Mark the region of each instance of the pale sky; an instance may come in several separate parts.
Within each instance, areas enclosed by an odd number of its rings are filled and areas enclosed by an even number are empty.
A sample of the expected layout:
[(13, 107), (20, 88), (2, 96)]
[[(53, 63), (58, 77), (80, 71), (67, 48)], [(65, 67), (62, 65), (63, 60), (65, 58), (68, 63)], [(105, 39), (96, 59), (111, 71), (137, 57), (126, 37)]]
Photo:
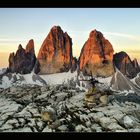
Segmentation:
[(106, 39), (108, 39), (113, 46), (115, 53), (121, 51), (126, 51), (129, 55), (131, 59), (137, 58), (140, 64), (140, 8), (0, 8), (0, 67), (8, 67), (8, 59), (9, 53), (16, 51), (19, 44), (23, 44), (22, 45), (24, 49), (26, 45), (30, 39), (34, 39), (36, 55), (39, 49), (50, 30), (54, 25), (60, 25), (63, 31), (68, 33), (72, 39), (73, 45), (73, 55), (77, 57), (79, 56), (81, 49), (88, 38), (90, 32), (95, 29), (103, 33)]

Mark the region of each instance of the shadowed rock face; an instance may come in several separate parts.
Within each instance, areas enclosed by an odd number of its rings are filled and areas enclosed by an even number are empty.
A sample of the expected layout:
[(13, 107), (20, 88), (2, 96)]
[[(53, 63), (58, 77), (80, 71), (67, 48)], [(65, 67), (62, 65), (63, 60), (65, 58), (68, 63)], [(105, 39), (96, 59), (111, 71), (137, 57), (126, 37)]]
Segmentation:
[(77, 61), (76, 57), (73, 57), (72, 61), (71, 72), (72, 72), (76, 71), (78, 62)]
[(35, 54), (34, 47), (34, 42), (32, 38), (31, 41), (30, 39), (26, 47), (26, 48), (25, 52), (26, 50), (26, 53), (29, 53), (34, 55)]
[(111, 80), (110, 85), (111, 89), (116, 91), (120, 91), (124, 92), (125, 91), (134, 92), (138, 95), (140, 95), (139, 79), (138, 75), (134, 80), (135, 82), (137, 84), (133, 84), (135, 83), (133, 82), (127, 77), (123, 74), (117, 69), (116, 70), (116, 71), (113, 76)]
[(130, 78), (134, 78), (140, 70), (136, 59), (132, 62), (130, 58), (127, 53), (123, 52), (118, 52), (120, 53), (116, 53), (114, 56), (113, 60), (116, 67), (125, 75)]
[(138, 74), (139, 71), (140, 73), (140, 68), (138, 64), (136, 57), (132, 62), (134, 67), (135, 67), (135, 68)]
[(125, 77), (121, 72), (117, 70), (115, 74), (113, 76), (111, 80), (110, 85), (112, 89), (118, 91), (122, 91), (127, 90), (127, 91), (131, 90), (131, 87), (130, 80)]
[[(36, 66), (35, 72), (36, 71), (40, 70), (39, 71), (39, 74), (49, 74), (53, 73), (66, 72), (70, 70), (72, 63), (73, 58), (72, 49), (72, 41), (68, 34), (65, 31), (65, 34), (59, 26), (54, 26), (50, 31), (48, 35), (44, 41), (39, 51), (37, 59), (38, 61), (39, 67)], [(36, 70), (37, 68), (38, 70)]]
[(30, 73), (33, 69), (36, 61), (36, 58), (34, 48), (34, 41), (32, 40), (30, 40), (27, 45), (26, 48), (27, 49), (23, 49), (20, 43), (19, 47), (18, 45), (18, 49), (16, 53), (17, 54), (12, 53), (10, 54), (9, 59), (9, 72), (14, 72), (24, 74)]
[(81, 51), (80, 57), (79, 60), (79, 67), (80, 71), (82, 71), (84, 75), (91, 75), (96, 76), (107, 77), (113, 74), (114, 73), (113, 58), (113, 54), (114, 50), (113, 50), (112, 46), (109, 41), (104, 38), (102, 33), (98, 31), (94, 30), (90, 33), (88, 40), (85, 43)]

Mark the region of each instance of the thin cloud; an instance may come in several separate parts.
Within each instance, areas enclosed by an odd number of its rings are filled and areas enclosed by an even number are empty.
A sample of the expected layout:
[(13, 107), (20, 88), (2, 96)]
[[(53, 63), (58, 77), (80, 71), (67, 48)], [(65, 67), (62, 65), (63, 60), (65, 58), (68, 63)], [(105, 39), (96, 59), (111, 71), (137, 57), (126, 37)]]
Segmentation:
[(140, 37), (128, 34), (123, 33), (109, 32), (103, 32), (107, 35), (110, 35), (115, 36), (127, 38), (132, 40), (139, 41), (140, 41)]
[[(103, 32), (103, 34), (113, 36), (121, 37), (129, 39), (136, 41), (140, 41), (140, 37), (133, 35), (123, 33), (111, 32)], [(83, 34), (87, 35), (91, 32), (87, 31), (83, 30), (85, 31), (78, 31), (80, 30), (76, 31), (70, 30), (72, 31), (68, 31), (73, 34), (73, 36), (76, 34), (80, 35), (78, 34), (83, 35)]]
[(18, 42), (25, 41), (25, 39), (21, 39), (9, 38), (0, 38), (0, 43), (4, 43), (7, 42), (5, 43)]
[(19, 38), (0, 38), (0, 43), (14, 43), (23, 42), (27, 42), (31, 39), (34, 39), (35, 42), (39, 42), (43, 40), (44, 40), (44, 38), (40, 36), (31, 36), (33, 37)]

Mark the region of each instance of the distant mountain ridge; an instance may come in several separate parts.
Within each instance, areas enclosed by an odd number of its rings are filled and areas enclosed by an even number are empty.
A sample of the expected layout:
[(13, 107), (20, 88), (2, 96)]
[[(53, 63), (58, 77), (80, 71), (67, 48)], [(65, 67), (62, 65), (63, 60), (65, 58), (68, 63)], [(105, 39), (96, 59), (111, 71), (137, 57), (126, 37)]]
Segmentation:
[(116, 66), (120, 71), (121, 72), (129, 78), (133, 78), (140, 72), (140, 68), (138, 64), (137, 59), (135, 59), (132, 61), (126, 52), (121, 52), (114, 54), (114, 50), (113, 47), (110, 42), (106, 39), (104, 37), (102, 33), (96, 30), (91, 31), (88, 39), (83, 46), (78, 60), (74, 57), (73, 56), (72, 43), (72, 39), (68, 34), (67, 32), (63, 32), (63, 31), (60, 26), (56, 26), (52, 27), (49, 33), (46, 38), (42, 44), (37, 57), (35, 56), (34, 47), (34, 41), (31, 39), (24, 50), (20, 44), (16, 53), (16, 54), (12, 53), (10, 54), (9, 59), (9, 63), (8, 72), (24, 74), (32, 73), (30, 72), (33, 71), (37, 74), (51, 74), (71, 71), (72, 72), (76, 71), (81, 72), (85, 75), (91, 75), (95, 77), (108, 77), (114, 74), (116, 70), (115, 69)]

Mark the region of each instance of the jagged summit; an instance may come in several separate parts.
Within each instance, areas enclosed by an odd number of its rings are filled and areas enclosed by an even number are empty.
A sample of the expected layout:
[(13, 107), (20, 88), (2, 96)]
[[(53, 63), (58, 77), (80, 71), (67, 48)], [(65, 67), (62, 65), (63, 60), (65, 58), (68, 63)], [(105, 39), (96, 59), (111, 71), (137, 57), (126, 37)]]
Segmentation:
[(18, 49), (19, 50), (23, 49), (21, 44), (19, 44)]
[(26, 53), (30, 53), (35, 54), (34, 41), (32, 38), (31, 40), (29, 40), (28, 44), (26, 46)]
[(53, 30), (59, 30), (57, 29), (62, 30), (60, 26), (58, 24), (57, 26), (55, 25), (50, 29)]
[(91, 31), (88, 39), (84, 45), (82, 49), (80, 55), (79, 63), (80, 72), (81, 70), (84, 74), (96, 76), (107, 77), (113, 74), (114, 73), (113, 62), (113, 55), (114, 51), (112, 46), (110, 42), (104, 38), (102, 33), (96, 30), (92, 30), (94, 31)]
[(105, 38), (101, 32), (95, 29), (90, 32), (89, 36), (82, 49), (80, 55), (79, 60), (77, 60), (74, 56), (73, 58), (72, 44), (72, 40), (70, 36), (69, 36), (67, 32), (64, 32), (60, 26), (53, 26), (45, 39), (42, 44), (36, 59), (34, 47), (34, 40), (32, 39), (28, 42), (25, 49), (23, 48), (21, 44), (18, 47), (18, 49), (16, 53), (10, 53), (9, 58), (9, 71), (12, 72), (20, 73), (25, 74), (30, 73), (33, 69), (36, 74), (52, 74), (66, 72), (70, 71), (72, 72), (76, 71), (81, 72), (85, 75), (91, 75), (95, 77), (108, 77), (113, 75), (115, 71), (115, 67), (116, 67), (125, 75), (129, 78), (133, 78), (140, 72), (140, 68), (136, 59), (132, 61), (126, 52), (122, 51), (118, 53), (114, 54), (114, 50), (113, 47), (109, 41)]
[[(73, 57), (72, 48), (72, 40), (67, 33), (64, 33), (60, 26), (53, 26), (43, 43), (39, 51), (37, 59), (40, 66), (35, 68), (38, 69), (40, 74), (47, 74), (63, 72), (67, 72), (71, 69)], [(38, 70), (34, 70), (36, 71)]]
[(27, 45), (25, 50), (24, 47), (23, 49), (21, 43), (18, 47), (18, 51), (17, 49), (16, 54), (14, 53), (10, 53), (9, 58), (9, 72), (15, 73), (14, 72), (22, 74), (26, 74), (31, 73), (32, 69), (33, 70), (36, 60), (36, 58), (34, 48), (34, 41), (32, 40), (30, 40)]
[(140, 72), (139, 66), (138, 65), (137, 60), (132, 61), (127, 53), (123, 51), (120, 52), (115, 54), (114, 53), (113, 59), (115, 66), (125, 75), (130, 78), (134, 78), (137, 74), (138, 73)]

